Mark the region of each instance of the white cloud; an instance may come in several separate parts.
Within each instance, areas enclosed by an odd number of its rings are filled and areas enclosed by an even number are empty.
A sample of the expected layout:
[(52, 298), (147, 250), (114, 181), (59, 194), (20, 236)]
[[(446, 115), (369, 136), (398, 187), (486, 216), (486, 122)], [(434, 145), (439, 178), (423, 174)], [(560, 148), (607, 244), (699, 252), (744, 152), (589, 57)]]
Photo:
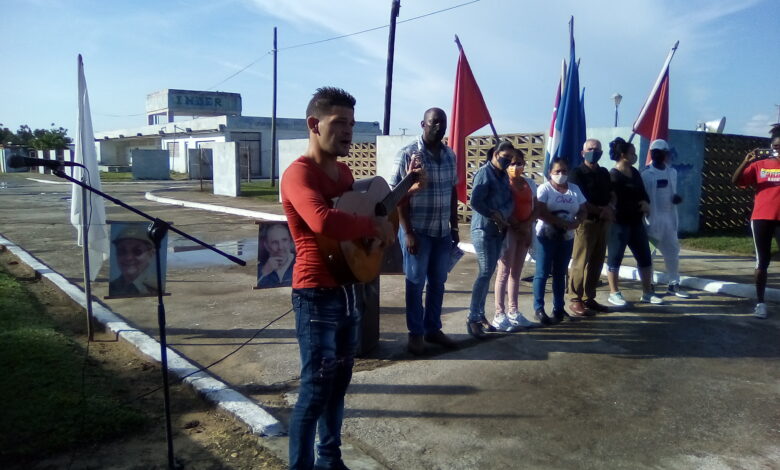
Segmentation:
[(770, 115), (761, 113), (752, 116), (742, 127), (741, 132), (747, 135), (751, 135), (763, 137), (767, 137), (771, 125), (775, 123), (775, 121)]

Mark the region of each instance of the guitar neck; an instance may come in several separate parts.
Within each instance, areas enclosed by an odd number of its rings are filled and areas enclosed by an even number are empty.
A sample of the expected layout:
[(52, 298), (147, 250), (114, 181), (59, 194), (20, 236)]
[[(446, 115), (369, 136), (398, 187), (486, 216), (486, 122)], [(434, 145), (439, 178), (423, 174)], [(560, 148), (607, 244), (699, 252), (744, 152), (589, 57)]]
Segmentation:
[(416, 180), (416, 173), (408, 173), (379, 204), (384, 212), (383, 216), (390, 213), (395, 209), (399, 202)]

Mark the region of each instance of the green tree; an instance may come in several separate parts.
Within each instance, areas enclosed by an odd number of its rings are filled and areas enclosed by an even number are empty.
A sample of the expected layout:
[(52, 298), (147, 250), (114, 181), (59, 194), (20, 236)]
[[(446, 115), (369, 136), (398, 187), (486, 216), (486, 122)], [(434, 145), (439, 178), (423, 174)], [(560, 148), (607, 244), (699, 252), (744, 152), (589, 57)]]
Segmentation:
[(37, 129), (33, 130), (27, 125), (21, 125), (15, 134), (7, 128), (0, 128), (0, 143), (5, 144), (9, 143), (39, 150), (55, 150), (66, 149), (73, 140), (67, 134), (67, 129), (60, 127), (55, 127), (55, 123), (51, 123), (51, 129)]

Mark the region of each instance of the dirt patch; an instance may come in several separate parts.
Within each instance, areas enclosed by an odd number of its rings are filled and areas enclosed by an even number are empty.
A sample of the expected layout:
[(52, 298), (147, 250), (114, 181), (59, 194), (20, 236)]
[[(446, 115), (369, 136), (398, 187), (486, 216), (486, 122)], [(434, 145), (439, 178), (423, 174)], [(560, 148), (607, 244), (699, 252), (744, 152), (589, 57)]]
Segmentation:
[[(151, 418), (149, 426), (139, 433), (94, 445), (86, 445), (62, 454), (43, 457), (34, 461), (12, 462), (4, 468), (45, 469), (63, 468), (82, 469), (167, 469), (167, 450), (162, 390), (156, 390), (162, 385), (161, 372), (158, 364), (141, 355), (130, 345), (109, 332), (96, 329), (94, 341), (87, 344), (85, 312), (48, 282), (38, 280), (32, 271), (8, 252), (0, 252), (0, 265), (23, 282), (44, 306), (61, 331), (83, 346), (92, 364), (96, 363), (129, 385), (123, 390), (123, 398), (141, 407)], [(189, 386), (174, 384), (170, 389), (174, 453), (178, 462), (186, 469), (284, 469), (287, 465), (263, 446), (263, 440), (250, 432), (247, 426), (200, 398)]]

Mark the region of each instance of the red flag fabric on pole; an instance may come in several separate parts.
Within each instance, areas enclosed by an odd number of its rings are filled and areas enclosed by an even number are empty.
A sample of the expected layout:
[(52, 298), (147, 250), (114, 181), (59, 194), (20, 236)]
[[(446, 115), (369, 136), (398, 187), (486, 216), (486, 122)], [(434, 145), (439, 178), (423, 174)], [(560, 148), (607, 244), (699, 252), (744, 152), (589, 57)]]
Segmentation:
[[(669, 109), (669, 65), (680, 41), (675, 43), (669, 54), (650, 94), (633, 126), (633, 132), (642, 136), (651, 141), (658, 139), (668, 140), (669, 129), (668, 125)], [(646, 165), (651, 165), (650, 151), (646, 157)]]
[(456, 41), (460, 51), (456, 75), (452, 110), (450, 116), (450, 125), (449, 144), (456, 156), (456, 163), (458, 179), (457, 193), (459, 201), (467, 203), (466, 166), (466, 151), (465, 138), (472, 133), (486, 125), (491, 124), (492, 120), (478, 85), (474, 77), (460, 42), (456, 35)]

